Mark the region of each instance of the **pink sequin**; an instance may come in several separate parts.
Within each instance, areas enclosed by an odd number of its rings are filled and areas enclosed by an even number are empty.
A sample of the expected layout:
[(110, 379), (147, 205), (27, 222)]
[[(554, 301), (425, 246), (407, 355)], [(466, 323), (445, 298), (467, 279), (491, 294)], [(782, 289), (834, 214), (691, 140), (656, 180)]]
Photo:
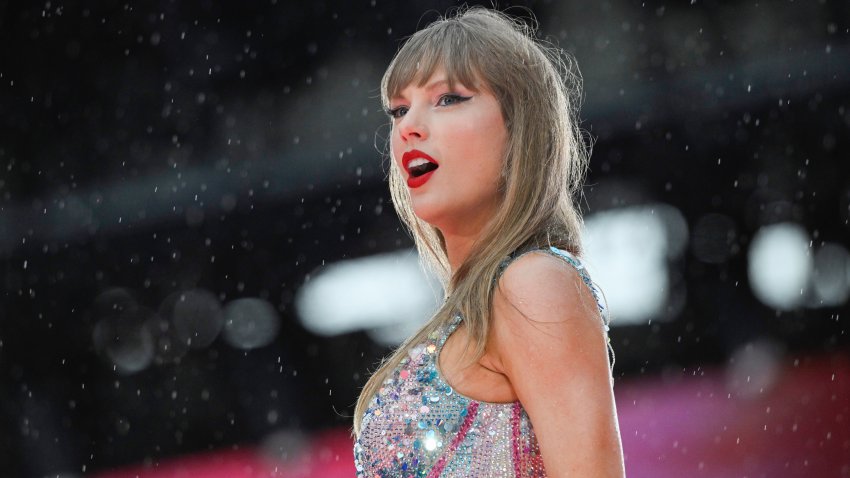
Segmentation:
[(447, 454), (442, 455), (430, 472), (427, 478), (438, 478), (441, 474), (446, 465), (447, 457), (454, 454), (460, 444), (466, 436), (477, 414), (479, 403), (477, 402), (472, 402), (467, 409), (467, 415), (458, 433), (446, 453)]
[[(411, 349), (408, 355), (388, 377), (370, 403), (363, 418), (360, 435), (354, 447), (355, 466), (358, 478), (480, 478), (545, 478), (546, 473), (536, 436), (531, 421), (520, 403), (492, 403), (475, 400), (458, 393), (442, 378), (436, 364), (440, 351), (446, 340), (462, 321), (462, 316), (456, 315), (451, 323)], [(603, 318), (605, 312), (596, 289), (579, 260), (565, 251), (543, 249), (561, 258), (576, 268), (596, 298)]]

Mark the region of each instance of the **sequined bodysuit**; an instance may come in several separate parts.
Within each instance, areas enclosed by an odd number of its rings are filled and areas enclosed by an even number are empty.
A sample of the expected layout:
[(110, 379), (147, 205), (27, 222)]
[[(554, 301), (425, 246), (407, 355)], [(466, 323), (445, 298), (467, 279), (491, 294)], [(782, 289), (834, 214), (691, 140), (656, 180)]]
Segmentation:
[[(439, 354), (448, 337), (463, 319), (457, 315), (445, 327), (431, 334), (426, 341), (413, 347), (399, 365), (388, 377), (370, 403), (361, 422), (361, 432), (354, 446), (355, 465), (358, 478), (445, 477), (542, 477), (546, 475), (533, 426), (519, 401), (511, 403), (494, 403), (475, 400), (458, 393), (447, 383), (437, 366)], [(600, 298), (600, 293), (579, 259), (567, 252), (552, 247), (544, 250), (560, 257), (576, 268), (594, 296), (607, 329), (607, 312)], [(522, 254), (516, 254), (502, 262), (501, 270)]]

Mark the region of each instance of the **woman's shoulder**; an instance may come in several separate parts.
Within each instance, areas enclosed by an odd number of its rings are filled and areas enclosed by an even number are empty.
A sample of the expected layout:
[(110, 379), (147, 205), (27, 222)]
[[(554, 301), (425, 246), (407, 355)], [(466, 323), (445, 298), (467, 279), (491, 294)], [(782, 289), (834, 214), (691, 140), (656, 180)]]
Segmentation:
[(496, 294), (504, 297), (523, 298), (544, 304), (551, 303), (565, 303), (596, 304), (595, 308), (607, 326), (610, 319), (603, 292), (592, 279), (583, 259), (568, 251), (554, 247), (528, 249), (512, 254), (501, 263), (496, 280)]
[(566, 251), (546, 249), (539, 249), (524, 253), (506, 264), (497, 283), (495, 294), (500, 295), (521, 309), (537, 310), (555, 307), (563, 310), (562, 307), (595, 302), (595, 298), (591, 290), (586, 286), (585, 277), (586, 273), (580, 260)]
[[(516, 350), (538, 350), (533, 353), (539, 355), (545, 350), (563, 349), (564, 354), (582, 349), (577, 344), (597, 343), (602, 351), (607, 343), (607, 320), (597, 295), (583, 268), (583, 263), (574, 255), (563, 256), (548, 250), (537, 250), (517, 257), (505, 268), (494, 291), (491, 325), (488, 347), (505, 369), (511, 366), (507, 362), (519, 360)], [(565, 356), (558, 356), (557, 364), (571, 359)]]

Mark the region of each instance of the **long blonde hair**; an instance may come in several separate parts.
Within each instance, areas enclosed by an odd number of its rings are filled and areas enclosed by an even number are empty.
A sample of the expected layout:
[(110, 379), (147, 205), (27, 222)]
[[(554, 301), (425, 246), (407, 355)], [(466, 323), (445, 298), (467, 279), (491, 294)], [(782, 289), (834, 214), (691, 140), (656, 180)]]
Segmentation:
[(508, 133), (508, 138), (500, 188), (503, 194), (502, 205), (461, 266), (452, 275), (442, 235), (438, 229), (418, 218), (411, 208), (408, 188), (395, 161), (390, 161), (389, 184), (393, 203), (398, 215), (410, 231), (424, 265), (436, 273), (445, 288), (445, 302), (426, 324), (385, 359), (363, 388), (355, 409), (353, 432), (359, 437), (362, 418), (373, 396), (411, 348), (448, 323), (457, 312), (461, 314), (474, 348), (471, 362), (479, 359), (485, 352), (493, 290), (500, 263), (511, 253), (522, 247), (552, 245), (580, 256), (582, 252), (580, 236), (583, 221), (574, 200), (580, 197), (590, 151), (578, 126), (577, 115), (581, 97), (581, 77), (572, 58), (558, 49), (544, 44), (534, 37), (534, 28), (503, 13), (478, 7), (459, 10), (415, 33), (402, 46), (390, 64), (381, 82), (381, 95), (384, 106), (412, 81), (423, 85), (439, 65), (444, 68), (450, 84), (458, 82), (471, 88), (480, 82), (498, 98)]

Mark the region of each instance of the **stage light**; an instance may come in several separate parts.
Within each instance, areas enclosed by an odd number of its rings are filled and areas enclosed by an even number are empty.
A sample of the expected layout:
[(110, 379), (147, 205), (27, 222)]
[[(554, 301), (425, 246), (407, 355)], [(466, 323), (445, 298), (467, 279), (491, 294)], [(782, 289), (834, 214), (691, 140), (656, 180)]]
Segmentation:
[(591, 276), (603, 291), (612, 315), (612, 326), (643, 323), (649, 320), (674, 317), (684, 303), (684, 299), (672, 295), (684, 292), (672, 289), (668, 269), (670, 260), (680, 257), (687, 243), (687, 225), (681, 213), (674, 207), (664, 204), (648, 204), (603, 211), (589, 215), (585, 221), (586, 262)]
[(813, 265), (809, 236), (801, 226), (795, 223), (785, 222), (765, 226), (758, 230), (750, 244), (748, 260), (748, 274), (751, 288), (755, 296), (765, 304), (779, 310), (793, 310), (804, 303), (806, 291), (812, 273)]
[(388, 345), (398, 344), (418, 329), (435, 311), (442, 293), (437, 279), (423, 272), (415, 250), (402, 250), (395, 252), (344, 261), (328, 265), (311, 278), (297, 293), (295, 303), (300, 320), (306, 328), (316, 334), (330, 336), (365, 328), (377, 342)]

